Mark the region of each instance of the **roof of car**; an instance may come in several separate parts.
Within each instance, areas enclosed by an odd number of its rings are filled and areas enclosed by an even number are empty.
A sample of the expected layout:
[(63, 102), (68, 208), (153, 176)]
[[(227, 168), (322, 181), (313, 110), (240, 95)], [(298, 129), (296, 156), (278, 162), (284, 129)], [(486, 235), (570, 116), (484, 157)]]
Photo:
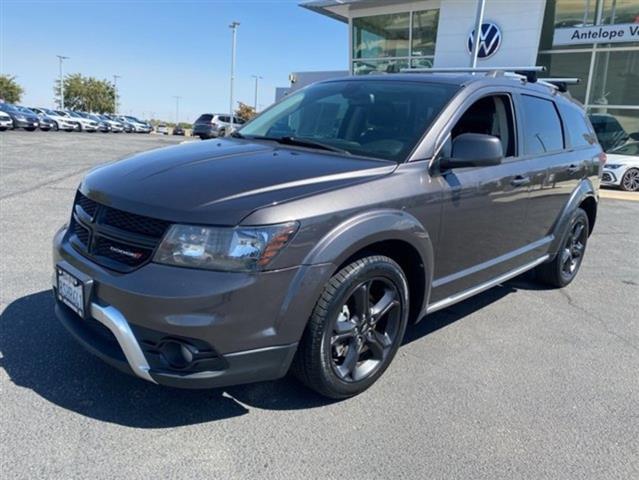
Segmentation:
[(543, 82), (543, 78), (539, 78), (540, 82), (529, 82), (517, 76), (505, 75), (483, 75), (485, 74), (474, 75), (466, 73), (418, 73), (401, 73), (358, 75), (325, 80), (317, 83), (327, 83), (345, 81), (405, 81), (429, 83), (456, 85), (462, 87), (473, 84), (477, 86), (492, 86), (499, 85), (507, 87), (523, 87), (539, 93), (548, 94), (558, 93), (557, 97), (562, 98), (568, 98), (552, 86)]

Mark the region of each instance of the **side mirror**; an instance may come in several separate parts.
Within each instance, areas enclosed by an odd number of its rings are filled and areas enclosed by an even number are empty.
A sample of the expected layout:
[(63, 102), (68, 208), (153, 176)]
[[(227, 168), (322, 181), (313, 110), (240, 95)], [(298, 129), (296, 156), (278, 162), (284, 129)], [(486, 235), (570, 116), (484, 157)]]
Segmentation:
[(473, 133), (466, 133), (460, 135), (453, 140), (450, 157), (444, 157), (440, 159), (440, 170), (458, 168), (488, 166), (500, 164), (504, 157), (502, 144), (500, 139), (492, 135)]
[(639, 132), (634, 132), (629, 134), (630, 138), (632, 138), (634, 140), (639, 140)]

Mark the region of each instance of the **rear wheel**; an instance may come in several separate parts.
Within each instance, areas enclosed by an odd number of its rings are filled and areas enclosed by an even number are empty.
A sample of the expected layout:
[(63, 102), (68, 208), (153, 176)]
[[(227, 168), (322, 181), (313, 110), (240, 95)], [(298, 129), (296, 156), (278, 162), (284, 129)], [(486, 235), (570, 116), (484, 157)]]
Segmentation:
[(621, 184), (621, 188), (626, 191), (632, 191), (634, 192), (639, 191), (639, 169), (635, 168), (632, 168), (627, 171), (622, 178)]
[(569, 284), (576, 276), (583, 260), (589, 233), (589, 221), (586, 213), (582, 208), (577, 208), (571, 217), (563, 236), (560, 250), (552, 261), (541, 265), (537, 269), (537, 277), (541, 282), (551, 286), (560, 288)]
[(403, 339), (408, 317), (408, 288), (405, 276), (398, 264), (386, 256), (369, 256), (353, 262), (342, 269), (332, 277), (325, 287), (315, 307), (299, 346), (293, 366), (293, 373), (304, 383), (321, 394), (333, 398), (345, 398), (361, 393), (372, 385), (383, 373), (392, 361)]

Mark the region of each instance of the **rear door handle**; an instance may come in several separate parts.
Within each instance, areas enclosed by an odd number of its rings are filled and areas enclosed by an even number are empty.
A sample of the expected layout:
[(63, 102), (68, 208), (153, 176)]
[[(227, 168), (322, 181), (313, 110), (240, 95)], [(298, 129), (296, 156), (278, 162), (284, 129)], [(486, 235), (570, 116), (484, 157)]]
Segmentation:
[(511, 183), (512, 186), (517, 187), (524, 186), (530, 184), (530, 178), (531, 177), (518, 175), (519, 176), (514, 177)]
[(574, 173), (580, 170), (580, 168), (578, 165), (572, 164), (565, 170), (570, 173)]

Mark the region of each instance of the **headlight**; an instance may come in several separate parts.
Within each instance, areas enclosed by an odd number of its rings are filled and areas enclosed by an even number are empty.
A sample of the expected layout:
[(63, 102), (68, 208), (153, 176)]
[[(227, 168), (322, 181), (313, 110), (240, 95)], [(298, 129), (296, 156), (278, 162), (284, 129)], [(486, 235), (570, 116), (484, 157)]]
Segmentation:
[(16, 115), (16, 119), (22, 121), (26, 121), (26, 117), (23, 115)]
[(606, 164), (605, 163), (604, 168), (613, 169), (617, 169), (623, 166), (620, 164)]
[(264, 268), (290, 240), (298, 229), (296, 221), (287, 224), (258, 227), (246, 227), (224, 228), (182, 225), (173, 225), (163, 239), (154, 257), (154, 262), (171, 265), (214, 270), (233, 271), (255, 271)]

